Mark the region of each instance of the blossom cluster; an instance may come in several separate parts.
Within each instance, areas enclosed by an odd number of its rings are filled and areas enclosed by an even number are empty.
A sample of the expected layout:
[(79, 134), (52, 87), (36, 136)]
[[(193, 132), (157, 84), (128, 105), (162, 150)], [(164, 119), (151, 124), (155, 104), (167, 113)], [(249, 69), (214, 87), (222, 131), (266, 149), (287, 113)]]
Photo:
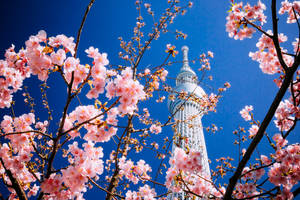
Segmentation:
[(174, 57), (178, 54), (178, 51), (174, 49), (176, 48), (174, 45), (168, 44), (167, 43), (165, 52), (168, 53)]
[(150, 188), (150, 186), (146, 184), (142, 187), (139, 187), (139, 191), (137, 192), (127, 191), (125, 198), (125, 200), (143, 200), (141, 199), (148, 200), (155, 200), (156, 193), (154, 189)]
[[(107, 124), (109, 121), (112, 125), (116, 125), (117, 121), (116, 116), (117, 118), (118, 110), (115, 108), (110, 109), (107, 113), (107, 119), (103, 121), (104, 115), (103, 117), (104, 113), (98, 109), (93, 105), (86, 106), (79, 106), (66, 117), (64, 126), (64, 130), (67, 131), (73, 128), (77, 124), (83, 124), (83, 126), (87, 131), (83, 138), (88, 141), (101, 142), (105, 142), (109, 140), (112, 136), (116, 134), (118, 128), (116, 128)], [(78, 128), (69, 132), (69, 135), (74, 138), (80, 135), (79, 129), (80, 131), (81, 125)]]
[(243, 6), (243, 2), (232, 4), (229, 14), (226, 18), (227, 21), (226, 26), (226, 30), (229, 34), (229, 37), (233, 37), (237, 40), (238, 39), (242, 40), (245, 38), (251, 38), (253, 33), (255, 32), (255, 29), (247, 26), (247, 21), (252, 21), (250, 22), (258, 21), (263, 25), (266, 21), (266, 17), (263, 12), (266, 8), (266, 6), (259, 0), (256, 6), (251, 6), (247, 4)]
[[(137, 80), (133, 80), (132, 70), (128, 67), (122, 71), (121, 75), (117, 75), (116, 71), (107, 70), (105, 66), (109, 64), (106, 53), (100, 53), (97, 48), (91, 47), (85, 51), (89, 57), (93, 58), (93, 66), (79, 64), (79, 59), (74, 57), (74, 50), (75, 44), (72, 37), (69, 38), (63, 35), (47, 38), (46, 31), (41, 31), (36, 35), (30, 37), (26, 43), (26, 49), (16, 53), (13, 46), (6, 51), (6, 59), (0, 61), (0, 81), (1, 85), (0, 94), (0, 108), (9, 107), (12, 100), (12, 94), (21, 88), (24, 79), (30, 76), (30, 74), (37, 75), (41, 81), (46, 81), (50, 72), (61, 71), (64, 79), (70, 84), (72, 79), (72, 91), (76, 90), (80, 84), (88, 82), (91, 88), (87, 94), (87, 98), (96, 98), (106, 89), (108, 98), (116, 97), (120, 97), (120, 104), (118, 108), (121, 114), (133, 113), (136, 108), (137, 101), (145, 98), (145, 93), (142, 86)], [(161, 76), (164, 80), (168, 71), (163, 72)], [(108, 82), (109, 77), (116, 76), (116, 78)]]
[(88, 178), (94, 178), (99, 179), (98, 175), (101, 175), (103, 172), (103, 163), (102, 159), (103, 155), (101, 147), (95, 147), (93, 142), (84, 143), (82, 146), (85, 148), (79, 148), (77, 142), (72, 143), (74, 144), (69, 145), (69, 149), (66, 151), (65, 156), (67, 156), (70, 164), (66, 169), (61, 169), (61, 174), (57, 173), (53, 174), (41, 184), (41, 190), (47, 194), (46, 199), (83, 199), (83, 193), (87, 191), (88, 183)]
[(200, 172), (202, 171), (201, 154), (200, 152), (191, 152), (188, 154), (186, 154), (184, 150), (181, 148), (175, 148), (174, 153), (174, 157), (170, 159), (170, 164), (175, 168), (178, 170), (181, 170), (189, 172), (193, 172), (195, 171)]
[(242, 180), (258, 180), (265, 174), (265, 170), (262, 168), (253, 170), (253, 168), (245, 167), (243, 170), (242, 175), (243, 173)]
[[(237, 190), (235, 194), (233, 195), (237, 198), (240, 199), (249, 198), (253, 196), (257, 195), (260, 193), (255, 189), (257, 189), (255, 184), (253, 183), (247, 183), (241, 184), (243, 183), (237, 183), (236, 188)], [(255, 198), (250, 198), (253, 199)]]
[(147, 164), (146, 164), (144, 160), (141, 160), (137, 162), (137, 165), (133, 165), (135, 164), (130, 160), (125, 160), (127, 159), (123, 156), (119, 161), (119, 168), (121, 169), (120, 172), (121, 175), (126, 177), (127, 179), (131, 181), (135, 184), (137, 184), (139, 180), (145, 180), (150, 179), (150, 177), (147, 173), (152, 171), (151, 167)]
[(286, 100), (282, 102), (281, 101), (277, 109), (275, 114), (276, 120), (274, 120), (275, 123), (277, 128), (281, 131), (287, 131), (293, 126), (295, 117), (298, 118), (300, 118), (300, 108), (296, 106), (292, 105), (294, 104), (289, 101), (291, 100)]
[[(258, 51), (249, 53), (249, 57), (256, 61), (260, 64), (259, 66), (261, 69), (263, 73), (270, 74), (280, 73), (282, 69), (277, 54), (273, 41), (270, 37), (264, 34), (263, 33), (259, 40), (259, 42), (255, 45), (258, 47)], [(285, 62), (288, 66), (291, 66), (293, 62), (293, 58), (291, 56), (287, 55), (283, 55), (283, 58)], [(287, 41), (287, 36), (281, 33), (282, 34), (278, 34), (278, 39), (279, 43), (282, 43)], [(267, 33), (272, 36), (272, 31), (268, 30)], [(286, 50), (282, 49), (283, 53)]]
[(121, 75), (117, 75), (117, 77), (113, 80), (108, 82), (106, 88), (106, 96), (110, 99), (114, 97), (120, 97), (120, 104), (118, 107), (119, 112), (124, 115), (127, 114), (132, 114), (135, 109), (136, 111), (137, 107), (137, 102), (143, 99), (147, 96), (146, 95), (143, 89), (145, 88), (138, 82), (139, 81), (133, 79), (133, 73), (131, 69), (132, 68), (126, 67), (121, 73)]
[[(300, 144), (295, 144), (286, 146), (287, 142), (280, 134), (276, 134), (273, 138), (276, 142), (277, 150), (274, 156), (276, 161), (269, 170), (268, 174), (270, 182), (277, 186), (283, 186), (283, 191), (280, 195), (281, 199), (294, 199), (291, 191), (292, 187), (297, 184), (300, 180)], [(284, 148), (282, 147), (287, 146)]]
[[(160, 85), (160, 81), (166, 81), (166, 78), (168, 74), (168, 72), (165, 68), (161, 68), (156, 70), (152, 72), (151, 71), (149, 68), (146, 68), (144, 71), (144, 73), (139, 73), (138, 76), (140, 77), (144, 77), (146, 81), (146, 85), (145, 89), (147, 96), (152, 97), (153, 95), (153, 91), (158, 90)], [(163, 97), (162, 101), (164, 99)]]
[[(35, 196), (39, 190), (39, 186), (33, 185), (31, 184), (37, 181), (37, 178), (40, 178), (41, 174), (38, 172), (33, 172), (33, 170), (29, 170), (27, 163), (32, 161), (32, 153), (35, 151), (33, 147), (37, 144), (32, 140), (36, 137), (36, 133), (30, 131), (34, 130), (32, 126), (35, 124), (35, 116), (33, 113), (25, 114), (18, 117), (12, 118), (9, 116), (5, 116), (1, 123), (1, 130), (0, 135), (4, 134), (6, 139), (10, 140), (10, 143), (2, 143), (0, 150), (0, 157), (4, 163), (0, 163), (0, 175), (6, 183), (11, 184), (11, 180), (7, 176), (6, 170), (10, 170), (14, 177), (18, 179), (23, 186), (23, 190), (28, 192), (28, 196)], [(11, 190), (11, 197), (15, 196), (15, 190)], [(18, 134), (10, 134), (12, 133), (20, 133)], [(39, 122), (37, 123), (44, 124)]]
[(91, 71), (92, 80), (89, 84), (93, 87), (92, 88), (87, 95), (88, 98), (98, 98), (98, 95), (103, 93), (104, 91), (105, 86), (107, 77), (107, 74), (111, 73), (114, 74), (108, 70), (107, 70), (105, 66), (109, 64), (109, 63), (106, 52), (101, 54), (98, 49), (98, 48), (91, 47), (85, 51), (88, 55), (88, 57), (94, 58), (93, 59), (93, 65)]
[[(216, 112), (217, 103), (218, 103), (221, 96), (219, 95), (214, 94), (216, 93), (212, 93), (208, 96), (207, 94), (204, 94), (201, 98), (195, 97), (196, 103), (198, 100), (199, 105), (201, 105), (201, 109), (205, 112), (211, 111)], [(227, 87), (226, 86), (223, 88), (219, 88), (220, 93), (221, 92), (225, 91)]]
[[(202, 169), (201, 156), (200, 152), (190, 152), (187, 155), (183, 149), (176, 147), (174, 151), (174, 155), (170, 159), (169, 163), (171, 165), (166, 174), (166, 183), (167, 188), (174, 192), (182, 192), (183, 189), (187, 189), (185, 184), (188, 184), (188, 189), (192, 192), (202, 197), (212, 195), (216, 197), (221, 197), (222, 193), (218, 190), (211, 184), (210, 179), (207, 175), (202, 173)], [(220, 189), (224, 191), (224, 188)]]
[(76, 69), (75, 76), (74, 87), (87, 75), (86, 70), (79, 63), (79, 61), (72, 56), (66, 59), (66, 55), (69, 51), (73, 56), (74, 52), (75, 43), (73, 42), (74, 38), (61, 35), (47, 39), (47, 35), (45, 31), (39, 31), (38, 35), (31, 36), (25, 43), (26, 48), (20, 50), (17, 54), (15, 51), (13, 46), (6, 50), (5, 56), (5, 60), (0, 60), (0, 81), (1, 85), (0, 94), (0, 108), (9, 107), (12, 100), (12, 94), (18, 90), (20, 90), (25, 78), (29, 78), (31, 74), (38, 76), (39, 80), (43, 81), (47, 80), (49, 73), (50, 73), (65, 65), (64, 73), (65, 72), (66, 79), (70, 81), (71, 77), (70, 73)]
[(25, 51), (20, 49), (19, 53), (16, 53), (14, 49), (14, 45), (13, 45), (8, 49), (6, 51), (5, 56), (5, 60), (0, 60), (0, 108), (10, 107), (10, 105), (12, 101), (12, 94), (16, 92), (21, 89), (21, 87), (25, 78), (30, 77), (30, 69), (27, 65), (26, 67)]
[(66, 58), (66, 53), (70, 52), (73, 56), (75, 45), (73, 36), (69, 38), (64, 35), (58, 35), (55, 37), (51, 37), (47, 40), (47, 35), (45, 31), (40, 31), (36, 36), (30, 36), (29, 40), (26, 41), (25, 46), (26, 44), (25, 54), (27, 61), (28, 67), (29, 65), (30, 70), (33, 75), (37, 75), (40, 80), (43, 81), (47, 80), (50, 70), (53, 70), (55, 65), (60, 67), (63, 65)]
[[(298, 1), (293, 1), (292, 3), (287, 0), (281, 2), (281, 7), (278, 13), (281, 14), (287, 13), (289, 15), (287, 19), (287, 23), (295, 23), (298, 18), (299, 20), (300, 14), (299, 16), (300, 8), (300, 2)], [(296, 12), (296, 17), (295, 15)], [(295, 13), (293, 12), (295, 11)], [(294, 8), (294, 11), (293, 10)]]
[[(48, 135), (48, 121), (36, 122), (34, 113), (25, 114), (19, 117), (13, 117), (5, 116), (1, 124), (1, 134), (6, 134), (5, 138), (9, 140), (9, 144), (2, 144), (0, 150), (1, 158), (5, 166), (0, 165), (0, 174), (9, 185), (11, 180), (6, 175), (6, 170), (10, 170), (19, 181), (28, 196), (36, 195), (40, 188), (46, 194), (45, 199), (83, 199), (83, 193), (87, 191), (88, 178), (97, 178), (103, 172), (102, 149), (94, 147), (95, 143), (108, 141), (117, 131), (116, 126), (118, 122), (117, 117), (130, 113), (131, 115), (136, 110), (138, 101), (146, 97), (143, 86), (134, 78), (132, 70), (128, 67), (118, 72), (105, 68), (109, 63), (106, 53), (100, 53), (97, 48), (91, 47), (86, 50), (87, 56), (93, 59), (92, 65), (81, 65), (79, 59), (75, 57), (75, 47), (74, 38), (63, 35), (48, 38), (45, 31), (40, 31), (37, 35), (31, 36), (25, 44), (26, 48), (16, 53), (13, 45), (5, 52), (5, 60), (0, 60), (0, 108), (10, 107), (13, 93), (21, 89), (24, 79), (36, 74), (39, 80), (46, 81), (50, 73), (54, 73), (58, 71), (68, 86), (71, 86), (75, 96), (87, 82), (91, 86), (86, 95), (89, 99), (96, 98), (106, 90), (106, 96), (110, 99), (116, 97), (115, 105), (108, 108), (97, 99), (95, 105), (79, 106), (62, 119), (63, 129), (59, 136), (67, 134), (68, 140), (80, 137), (81, 129), (87, 130), (83, 137), (87, 142), (83, 144), (83, 148), (79, 148), (76, 142), (69, 146), (69, 150), (65, 152), (71, 165), (63, 169), (48, 174), (49, 178), (41, 177), (40, 173), (29, 164), (37, 156), (42, 156), (36, 148), (41, 148), (47, 151), (54, 148), (52, 134)], [(133, 168), (139, 177), (149, 178), (144, 174), (152, 169), (141, 161)], [(160, 76), (164, 81), (168, 71), (161, 71)], [(158, 133), (160, 127), (154, 127), (153, 132)], [(41, 182), (40, 186), (33, 185), (36, 181)], [(16, 195), (13, 189), (11, 197)]]

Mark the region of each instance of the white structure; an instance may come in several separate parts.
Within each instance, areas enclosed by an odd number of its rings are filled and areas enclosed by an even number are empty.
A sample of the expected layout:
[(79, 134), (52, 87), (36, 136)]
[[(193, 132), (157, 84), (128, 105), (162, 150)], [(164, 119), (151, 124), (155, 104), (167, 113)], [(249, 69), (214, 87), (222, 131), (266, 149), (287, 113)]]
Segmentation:
[[(171, 114), (174, 115), (175, 120), (178, 121), (177, 125), (174, 131), (175, 143), (173, 143), (172, 151), (173, 153), (176, 146), (177, 145), (186, 150), (187, 148), (191, 151), (196, 151), (201, 152), (201, 160), (203, 168), (203, 173), (206, 177), (210, 177), (210, 172), (207, 153), (206, 147), (201, 120), (204, 111), (201, 109), (201, 105), (192, 99), (193, 94), (200, 99), (205, 94), (204, 90), (198, 85), (198, 78), (195, 72), (190, 68), (188, 60), (188, 50), (189, 50), (187, 46), (183, 46), (181, 50), (182, 50), (183, 54), (183, 65), (181, 68), (179, 73), (176, 78), (176, 85), (174, 93), (170, 94), (175, 96), (175, 101), (168, 100), (168, 108)], [(179, 193), (175, 194), (168, 195), (168, 199), (173, 199), (176, 197), (181, 200), (182, 199), (187, 199), (184, 193)], [(188, 100), (178, 98), (181, 91), (187, 92), (187, 97), (191, 96)]]

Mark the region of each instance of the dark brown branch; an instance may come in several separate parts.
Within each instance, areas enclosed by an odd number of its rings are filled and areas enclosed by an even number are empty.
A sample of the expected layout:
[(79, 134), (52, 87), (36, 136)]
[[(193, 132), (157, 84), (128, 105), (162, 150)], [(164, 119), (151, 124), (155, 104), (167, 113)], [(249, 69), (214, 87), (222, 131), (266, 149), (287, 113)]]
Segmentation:
[(283, 136), (284, 139), (289, 135), (292, 130), (294, 130), (294, 129), (296, 126), (298, 120), (296, 117), (293, 121), (293, 125), (292, 126)]
[(288, 70), (288, 67), (285, 62), (282, 55), (281, 48), (279, 44), (278, 35), (278, 21), (276, 7), (276, 0), (272, 0), (272, 6), (271, 4), (272, 14), (273, 32), (273, 36), (272, 38), (276, 51), (278, 59), (281, 65), (285, 72), (286, 71)]
[(293, 194), (294, 198), (299, 194), (300, 194), (300, 187), (298, 187), (294, 192), (293, 190)]
[[(49, 159), (47, 170), (45, 177), (45, 178), (49, 178), (49, 177), (51, 174), (52, 170), (52, 166), (56, 153), (57, 153), (59, 140), (62, 136), (63, 135), (62, 133), (66, 117), (68, 108), (71, 102), (71, 100), (75, 97), (73, 96), (72, 95), (72, 89), (74, 78), (74, 72), (73, 70), (70, 83), (68, 85), (68, 96), (66, 104), (64, 108), (63, 116), (61, 121), (60, 126), (58, 130), (58, 135), (56, 139), (55, 137), (53, 144), (53, 148), (50, 156)], [(76, 59), (78, 47), (82, 30), (88, 14), (90, 9), (93, 4), (95, 0), (91, 0), (86, 10), (79, 29), (77, 34), (76, 45), (74, 49), (75, 53), (74, 52), (74, 56)], [(43, 198), (44, 193), (42, 192), (41, 192), (38, 198), (39, 200)]]
[(296, 60), (295, 61), (292, 66), (293, 67), (288, 68), (286, 75), (283, 82), (270, 107), (256, 135), (252, 141), (245, 154), (243, 158), (239, 164), (234, 174), (230, 179), (229, 182), (224, 198), (224, 200), (228, 200), (233, 198), (231, 196), (237, 182), (240, 177), (243, 170), (250, 158), (252, 154), (256, 147), (264, 136), (264, 133), (273, 117), (277, 109), (289, 86), (289, 85), (293, 78), (293, 76), (299, 65), (300, 61), (300, 56), (297, 56)]
[(76, 58), (77, 54), (78, 47), (80, 39), (80, 38), (84, 24), (86, 20), (88, 14), (92, 6), (95, 1), (96, 0), (91, 0), (88, 6), (87, 7), (83, 18), (79, 29), (77, 35), (76, 41), (76, 45), (74, 49), (75, 51), (74, 57)]
[(258, 197), (262, 197), (264, 195), (270, 195), (271, 193), (272, 196), (276, 196), (270, 192), (273, 192), (271, 191), (277, 190), (278, 192), (279, 188), (278, 186), (276, 187), (275, 187), (272, 189), (263, 193), (247, 197), (240, 199), (238, 200), (241, 200), (254, 199)]
[(296, 11), (295, 11), (294, 7), (292, 7), (293, 11), (293, 13), (294, 13), (298, 28), (298, 38), (297, 49), (295, 53), (297, 56), (299, 49), (300, 35), (300, 25), (299, 21), (297, 17)]
[(1, 163), (6, 173), (6, 174), (9, 178), (11, 182), (12, 187), (16, 192), (17, 196), (18, 194), (19, 200), (27, 200), (27, 197), (18, 179), (14, 177), (11, 171), (5, 167), (5, 166), (4, 162), (2, 158), (0, 158)]
[(101, 113), (85, 121), (80, 123), (75, 126), (64, 132), (62, 132), (62, 135), (64, 135), (70, 132), (71, 131), (75, 130), (82, 126), (82, 125), (86, 124), (95, 119), (105, 114), (106, 113), (112, 108), (119, 102), (120, 96), (108, 109)]
[(258, 26), (255, 24), (251, 22), (246, 18), (245, 17), (243, 18), (246, 22), (246, 23), (251, 25), (259, 31), (264, 34), (270, 38), (273, 38), (273, 36), (263, 30)]
[(102, 190), (107, 193), (108, 193), (114, 197), (112, 198), (116, 199), (114, 196), (116, 196), (122, 199), (125, 199), (125, 197), (119, 195), (114, 193), (110, 193), (109, 191), (97, 184), (94, 180), (89, 177), (88, 176), (89, 181), (93, 183), (96, 187)]
[(167, 196), (169, 194), (173, 192), (169, 191), (167, 192), (156, 196), (153, 198), (159, 198), (163, 196)]
[(257, 170), (265, 168), (273, 165), (275, 162), (273, 162), (267, 165), (265, 165), (255, 168), (254, 168), (241, 175), (241, 177), (247, 175), (247, 174)]
[(296, 57), (296, 55), (294, 54), (288, 53), (286, 52), (282, 52), (282, 54), (291, 56), (292, 57)]
[(11, 135), (14, 135), (28, 133), (35, 133), (40, 134), (49, 138), (52, 140), (54, 139), (51, 137), (51, 136), (40, 131), (33, 130), (29, 130), (29, 131), (12, 132), (6, 133), (2, 135), (0, 135), (0, 138), (3, 137)]
[[(106, 200), (110, 200), (112, 197), (111, 192), (112, 194), (114, 189), (115, 190), (116, 186), (117, 188), (119, 178), (118, 177), (120, 170), (118, 163), (118, 156), (121, 146), (124, 137), (130, 137), (130, 133), (132, 130), (132, 122), (133, 116), (129, 116), (129, 117), (126, 129), (124, 131), (119, 141), (116, 152), (115, 157), (115, 169), (114, 174), (113, 174), (109, 185), (107, 189), (110, 192), (109, 194), (108, 192), (106, 198)], [(121, 151), (121, 155), (122, 157), (125, 153), (124, 151), (127, 151), (127, 149), (128, 143), (127, 143), (124, 148), (124, 150), (122, 153)], [(123, 142), (126, 143), (126, 142), (127, 141)], [(126, 135), (128, 134), (129, 136)]]

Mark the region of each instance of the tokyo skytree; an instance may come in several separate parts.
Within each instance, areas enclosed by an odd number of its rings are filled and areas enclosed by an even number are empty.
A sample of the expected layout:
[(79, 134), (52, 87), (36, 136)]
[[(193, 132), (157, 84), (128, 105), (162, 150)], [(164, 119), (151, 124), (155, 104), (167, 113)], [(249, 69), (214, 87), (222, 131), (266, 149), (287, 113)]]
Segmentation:
[[(196, 74), (189, 65), (188, 56), (188, 52), (189, 48), (187, 46), (183, 46), (181, 50), (182, 50), (183, 54), (183, 64), (176, 78), (176, 86), (171, 94), (173, 98), (169, 98), (168, 103), (168, 108), (172, 116), (174, 116), (175, 122), (177, 123), (174, 129), (174, 140), (172, 148), (172, 154), (177, 146), (190, 151), (196, 151), (201, 153), (201, 163), (203, 168), (202, 174), (206, 176), (206, 177), (210, 177), (210, 171), (207, 153), (202, 124), (201, 120), (204, 113), (204, 111), (199, 102), (195, 101), (195, 98), (190, 97), (202, 98), (205, 94), (204, 90), (198, 85), (198, 78)], [(189, 199), (183, 191), (179, 193), (171, 193), (168, 197), (169, 200), (174, 199), (176, 196), (178, 200)], [(185, 98), (180, 97), (182, 92), (187, 93)]]

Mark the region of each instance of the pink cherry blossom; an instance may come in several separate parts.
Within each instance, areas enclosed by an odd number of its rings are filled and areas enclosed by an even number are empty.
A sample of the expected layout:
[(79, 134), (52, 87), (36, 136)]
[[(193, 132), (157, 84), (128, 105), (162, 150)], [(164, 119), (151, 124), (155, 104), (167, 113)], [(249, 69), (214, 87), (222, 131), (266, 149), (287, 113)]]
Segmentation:
[[(299, 19), (300, 3), (299, 1), (295, 1), (292, 3), (291, 4), (288, 0), (284, 0), (286, 1), (281, 2), (281, 7), (278, 13), (282, 15), (282, 14), (286, 13), (288, 14), (287, 23), (294, 23), (296, 22), (296, 18)], [(296, 17), (293, 10), (293, 9), (294, 8), (296, 15)]]
[(252, 125), (250, 129), (249, 130), (249, 134), (250, 132), (249, 137), (251, 138), (255, 137), (256, 134), (259, 128), (257, 125)]
[(130, 160), (127, 160), (126, 162), (126, 158), (124, 156), (120, 159), (119, 164), (119, 166), (121, 170), (120, 173), (123, 177), (124, 176), (135, 184), (136, 184), (140, 181), (138, 180), (145, 180), (150, 179), (150, 177), (147, 173), (152, 171), (151, 167), (147, 164), (146, 164), (144, 160), (141, 160), (137, 162), (137, 165), (133, 165), (135, 164)]
[(213, 52), (209, 51), (208, 50), (207, 55), (212, 58), (214, 57), (214, 56)]
[(268, 165), (271, 164), (272, 160), (267, 157), (268, 156), (262, 155), (261, 156), (261, 160), (264, 165)]
[[(259, 42), (255, 45), (257, 46), (259, 50), (255, 52), (250, 52), (249, 55), (252, 59), (260, 63), (259, 67), (260, 67), (263, 73), (269, 74), (273, 74), (281, 72), (282, 68), (280, 63), (277, 57), (277, 54), (272, 39), (266, 35), (262, 34), (262, 35), (259, 40)], [(287, 65), (290, 66), (292, 65), (292, 57), (287, 55), (283, 55), (283, 58)], [(279, 41), (281, 43), (287, 41), (287, 37), (283, 34), (282, 33), (278, 35)], [(268, 30), (267, 33), (271, 35), (272, 35), (272, 31)], [(287, 50), (282, 49), (283, 53)]]
[(246, 25), (245, 19), (246, 19), (253, 22), (254, 21), (258, 21), (263, 25), (266, 21), (266, 17), (263, 12), (266, 8), (264, 4), (259, 0), (257, 4), (258, 5), (253, 6), (253, 7), (248, 4), (247, 3), (244, 7), (242, 2), (240, 3), (232, 4), (232, 6), (228, 16), (226, 18), (227, 21), (226, 26), (226, 30), (229, 34), (229, 37), (234, 37), (234, 39), (238, 39), (242, 40), (245, 38), (251, 38), (253, 33), (256, 32), (254, 28), (248, 26), (244, 26), (245, 23)]
[(77, 59), (73, 57), (69, 57), (65, 60), (64, 65), (64, 73), (66, 74), (70, 73), (76, 69), (79, 64), (79, 59)]
[[(275, 156), (276, 162), (270, 169), (268, 173), (269, 178), (270, 182), (274, 184), (275, 185), (284, 187), (283, 188), (283, 193), (279, 194), (279, 199), (283, 198), (286, 199), (293, 199), (292, 196), (293, 198), (291, 191), (292, 187), (298, 183), (300, 179), (300, 159), (299, 155), (300, 149), (300, 145), (298, 144), (290, 145), (283, 149), (282, 147), (287, 143), (283, 144), (284, 139), (278, 134), (273, 137), (273, 138), (276, 142), (278, 147)], [(282, 143), (280, 144), (277, 143)]]
[(293, 121), (295, 117), (292, 115), (294, 114), (298, 115), (300, 111), (288, 100), (286, 100), (282, 102), (281, 101), (277, 109), (275, 114), (276, 120), (274, 120), (275, 123), (277, 128), (281, 131), (286, 131), (290, 129), (293, 125)]
[(62, 46), (73, 55), (74, 55), (75, 51), (74, 49), (75, 47), (74, 39), (73, 37), (69, 37), (69, 38), (64, 35), (58, 35), (55, 37), (50, 37), (49, 40), (49, 44), (53, 47), (58, 47)]
[(50, 56), (52, 60), (52, 63), (57, 65), (62, 66), (66, 57), (65, 51), (62, 49), (60, 49), (56, 52), (52, 52)]
[(150, 186), (146, 184), (142, 187), (139, 187), (139, 191), (137, 192), (133, 191), (135, 192), (130, 191), (130, 190), (126, 192), (125, 200), (142, 200), (140, 199), (149, 200), (153, 200), (157, 199), (154, 197), (157, 195), (154, 189), (150, 188)]
[(276, 146), (281, 148), (282, 147), (283, 147), (289, 142), (280, 135), (282, 134), (275, 134), (272, 139), (276, 142)]
[(132, 70), (130, 68), (126, 68), (126, 69), (122, 71), (121, 75), (117, 75), (117, 77), (112, 81), (108, 82), (106, 89), (107, 91), (106, 96), (109, 98), (116, 97), (114, 96), (120, 97), (120, 105), (118, 106), (119, 112), (123, 114), (128, 114), (126, 113), (132, 114), (134, 110), (138, 109), (137, 108), (137, 104), (139, 100), (143, 100), (145, 97), (144, 87), (136, 80), (133, 80), (132, 74)]
[(88, 57), (93, 58), (94, 58), (99, 55), (99, 52), (98, 48), (95, 48), (91, 46), (92, 47), (88, 47), (90, 48), (85, 50), (85, 51), (88, 55)]
[(157, 126), (156, 124), (152, 124), (150, 128), (150, 132), (153, 133), (158, 134), (162, 131), (161, 126)]
[(242, 119), (243, 117), (245, 121), (247, 121), (251, 120), (251, 116), (249, 112), (251, 112), (253, 110), (253, 106), (249, 105), (251, 106), (245, 106), (245, 108), (240, 111), (240, 113), (242, 117)]

